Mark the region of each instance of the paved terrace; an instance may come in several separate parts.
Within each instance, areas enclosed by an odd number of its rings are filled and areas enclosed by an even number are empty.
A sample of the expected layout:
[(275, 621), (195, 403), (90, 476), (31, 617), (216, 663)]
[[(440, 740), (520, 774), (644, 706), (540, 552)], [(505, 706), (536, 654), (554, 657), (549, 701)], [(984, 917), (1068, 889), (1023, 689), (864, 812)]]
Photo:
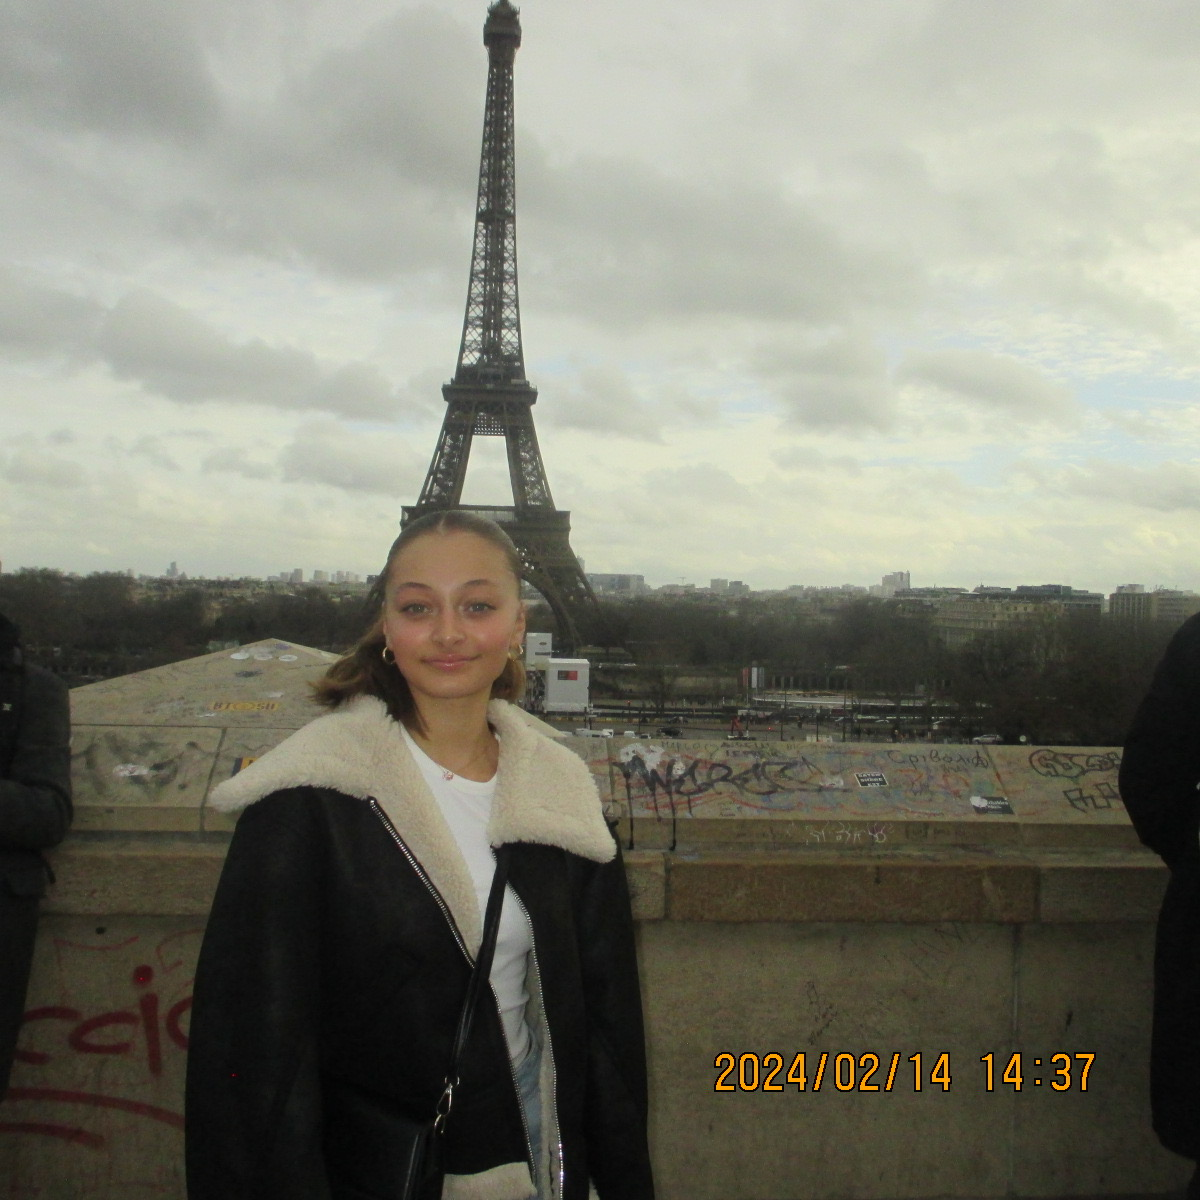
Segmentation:
[[(567, 743), (588, 762), (623, 839), (638, 925), (651, 1069), (652, 1145), (664, 1200), (804, 1200), (827, 1197), (1152, 1196), (1183, 1187), (1187, 1165), (1158, 1147), (1148, 1125), (1147, 1073), (1153, 922), (1166, 873), (1137, 843), (1116, 794), (1116, 749), (571, 739)], [(0, 1175), (10, 1197), (116, 1200), (143, 1195), (182, 1200), (182, 1093), (192, 970), (232, 823), (205, 806), (208, 789), (314, 716), (306, 688), (332, 656), (271, 640), (73, 691), (76, 827), (51, 858), (58, 880), (44, 910), (27, 1018), (9, 1097), (0, 1108)]]

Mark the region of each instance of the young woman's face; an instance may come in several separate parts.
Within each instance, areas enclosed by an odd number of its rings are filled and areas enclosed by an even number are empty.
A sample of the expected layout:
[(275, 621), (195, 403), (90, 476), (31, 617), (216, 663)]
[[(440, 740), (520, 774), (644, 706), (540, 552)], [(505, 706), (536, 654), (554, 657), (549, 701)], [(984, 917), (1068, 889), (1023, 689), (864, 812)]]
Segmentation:
[(525, 629), (524, 609), (519, 596), (519, 585), (502, 550), (476, 534), (463, 531), (425, 533), (403, 549), (394, 560), (389, 574), (384, 621), (385, 639), (419, 706), (430, 701), (489, 696), (492, 684), (501, 673), (511, 649), (519, 645)]

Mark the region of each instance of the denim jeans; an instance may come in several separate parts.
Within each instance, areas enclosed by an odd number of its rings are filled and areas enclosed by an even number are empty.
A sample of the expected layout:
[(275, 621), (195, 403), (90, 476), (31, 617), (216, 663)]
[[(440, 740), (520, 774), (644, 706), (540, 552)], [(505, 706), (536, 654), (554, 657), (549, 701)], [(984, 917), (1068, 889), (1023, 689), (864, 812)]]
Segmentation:
[[(541, 1112), (538, 1088), (540, 1069), (540, 1055), (536, 1048), (531, 1047), (524, 1060), (516, 1069), (516, 1077), (534, 1158), (535, 1178), (540, 1177), (542, 1167), (541, 1156)], [(538, 1200), (537, 1193), (531, 1193), (530, 1200)]]

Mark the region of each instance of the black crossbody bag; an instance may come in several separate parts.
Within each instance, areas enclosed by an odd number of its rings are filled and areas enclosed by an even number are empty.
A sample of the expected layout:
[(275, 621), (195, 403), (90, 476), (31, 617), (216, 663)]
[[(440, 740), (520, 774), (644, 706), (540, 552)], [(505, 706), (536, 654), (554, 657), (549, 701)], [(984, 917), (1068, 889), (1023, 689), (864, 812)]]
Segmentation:
[[(489, 981), (508, 870), (508, 847), (496, 850), (497, 863), (486, 907), (482, 938), (461, 1010), (444, 1087), (433, 1114), (425, 1120), (412, 1120), (380, 1097), (332, 1080), (325, 1083), (326, 1115), (323, 1138), (328, 1162), (338, 1164), (337, 1178), (329, 1178), (332, 1200), (441, 1200), (445, 1172), (442, 1134), (452, 1109), (454, 1088), (459, 1084), (459, 1069), (479, 999)], [(378, 1190), (385, 1180), (386, 1191)]]

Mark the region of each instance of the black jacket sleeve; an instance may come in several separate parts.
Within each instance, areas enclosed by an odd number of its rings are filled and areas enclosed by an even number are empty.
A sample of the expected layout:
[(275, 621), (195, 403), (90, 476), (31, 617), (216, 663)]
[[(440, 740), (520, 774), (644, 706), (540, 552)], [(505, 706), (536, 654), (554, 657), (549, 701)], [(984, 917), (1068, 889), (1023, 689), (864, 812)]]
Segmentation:
[(1170, 642), (1127, 735), (1119, 776), (1119, 791), (1140, 839), (1172, 866), (1200, 862), (1200, 731), (1200, 615), (1185, 622)]
[(589, 1170), (600, 1200), (652, 1200), (654, 1194), (648, 1147), (647, 1072), (643, 1018), (633, 922), (624, 866), (619, 847), (613, 860), (605, 864), (586, 863), (578, 895), (577, 913), (583, 985), (587, 1008), (588, 1066), (586, 1113)]
[(72, 817), (70, 762), (70, 713), (68, 688), (58, 677), (46, 670), (29, 665), (26, 670), (16, 746), (10, 768), (0, 780), (0, 850), (35, 851), (51, 847), (64, 839)]
[(278, 792), (251, 805), (239, 819), (217, 890), (197, 964), (187, 1066), (185, 1126), (188, 1200), (328, 1200), (329, 1190), (322, 1154), (318, 1026), (321, 1000), (323, 853), (316, 809), (307, 794)]

